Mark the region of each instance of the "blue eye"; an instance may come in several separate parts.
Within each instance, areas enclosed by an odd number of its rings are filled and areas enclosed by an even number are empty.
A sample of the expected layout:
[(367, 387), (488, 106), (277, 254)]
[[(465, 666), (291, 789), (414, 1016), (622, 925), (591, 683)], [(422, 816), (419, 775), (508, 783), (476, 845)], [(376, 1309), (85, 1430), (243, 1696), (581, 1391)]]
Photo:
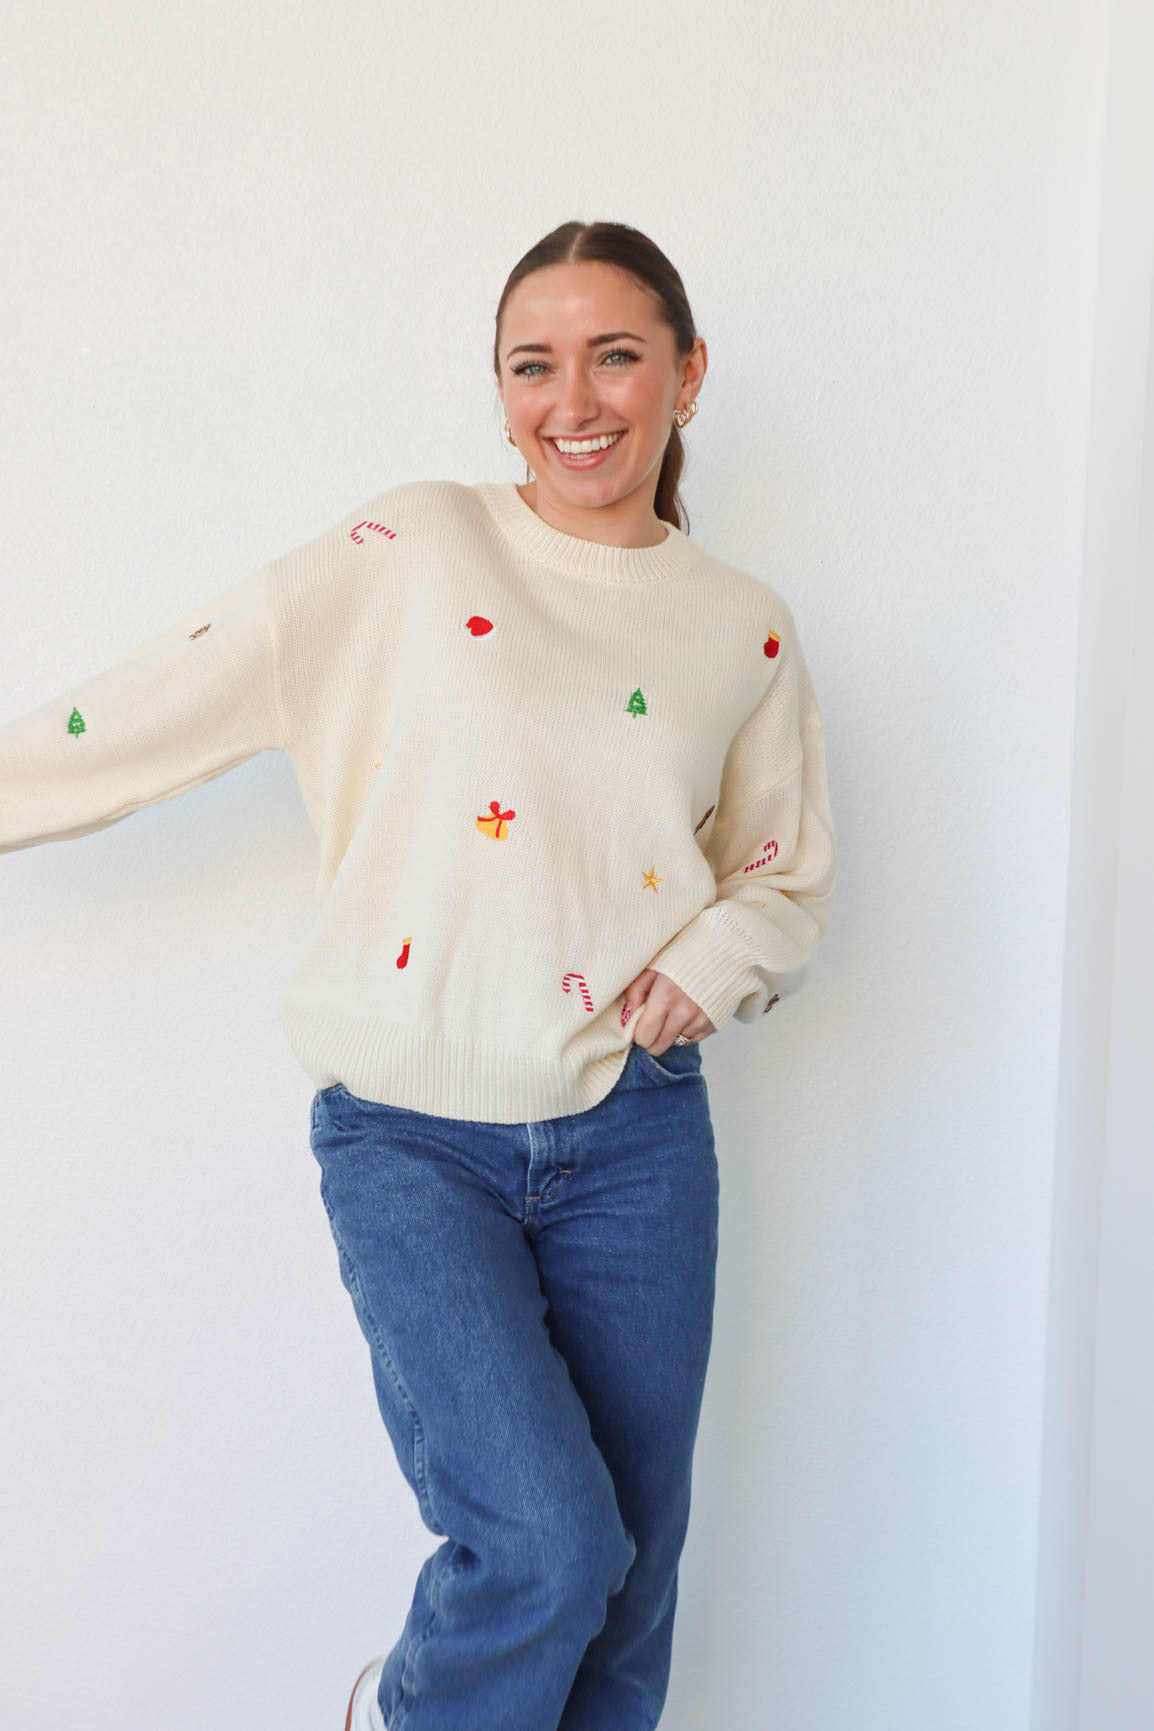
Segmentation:
[[(528, 361), (518, 365), (512, 369), (517, 376), (532, 376), (532, 369), (539, 368), (546, 370), (544, 363), (533, 361)], [(626, 362), (633, 362), (639, 358), (635, 352), (623, 349), (616, 349), (607, 353), (602, 359), (610, 360), (617, 356), (623, 357)]]

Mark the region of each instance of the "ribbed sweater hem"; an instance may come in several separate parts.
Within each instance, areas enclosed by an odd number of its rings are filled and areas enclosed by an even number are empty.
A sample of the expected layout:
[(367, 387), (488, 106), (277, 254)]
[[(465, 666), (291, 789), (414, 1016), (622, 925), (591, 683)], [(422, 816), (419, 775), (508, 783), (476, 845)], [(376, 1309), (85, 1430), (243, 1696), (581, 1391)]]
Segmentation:
[(624, 1069), (631, 1041), (590, 1058), (586, 1049), (571, 1065), (558, 1063), (543, 1071), (540, 1056), (439, 1033), (427, 1028), (406, 1028), (359, 1016), (340, 1009), (315, 1009), (281, 1002), (276, 1011), (291, 1049), (318, 1091), (339, 1082), (361, 1099), (443, 1117), (498, 1123), (534, 1122), (590, 1110), (609, 1094)]

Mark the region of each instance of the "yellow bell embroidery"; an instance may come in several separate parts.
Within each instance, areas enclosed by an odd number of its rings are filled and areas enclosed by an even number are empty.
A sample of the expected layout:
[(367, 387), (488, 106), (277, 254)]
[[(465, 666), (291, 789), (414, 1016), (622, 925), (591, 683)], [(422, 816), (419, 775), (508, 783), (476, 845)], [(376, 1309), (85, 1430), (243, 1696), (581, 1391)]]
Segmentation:
[(509, 822), (515, 818), (516, 814), (512, 809), (501, 811), (500, 800), (491, 800), (489, 813), (476, 817), (476, 826), (478, 830), (494, 839), (506, 839), (509, 833)]

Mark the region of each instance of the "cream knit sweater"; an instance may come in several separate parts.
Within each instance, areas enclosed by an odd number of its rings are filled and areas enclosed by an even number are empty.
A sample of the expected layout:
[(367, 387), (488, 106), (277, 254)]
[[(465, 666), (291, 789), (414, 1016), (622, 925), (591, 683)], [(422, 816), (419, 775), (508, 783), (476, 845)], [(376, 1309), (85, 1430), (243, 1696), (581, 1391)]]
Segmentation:
[(637, 1018), (621, 1027), (624, 989), (648, 965), (670, 976), (716, 1024), (753, 1020), (800, 984), (829, 917), (836, 867), (820, 712), (789, 605), (766, 583), (711, 556), (678, 529), (652, 548), (615, 548), (546, 525), (510, 483), (406, 483), (378, 494), (314, 539), (270, 561), (94, 676), (0, 729), (0, 853), (86, 835), (216, 777), (267, 748), (288, 753), (319, 845), (318, 915), (276, 1003), (290, 1047), (318, 1090), (339, 1081), (360, 1097), (455, 1119), (520, 1122), (586, 1111), (607, 1095), (623, 1069)]

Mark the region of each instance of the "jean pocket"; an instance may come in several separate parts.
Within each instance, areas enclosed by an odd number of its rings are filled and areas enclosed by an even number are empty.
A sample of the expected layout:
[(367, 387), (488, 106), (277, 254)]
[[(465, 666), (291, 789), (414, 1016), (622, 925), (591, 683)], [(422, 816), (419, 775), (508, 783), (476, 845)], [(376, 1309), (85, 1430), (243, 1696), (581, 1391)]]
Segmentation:
[(664, 1081), (675, 1081), (699, 1072), (701, 1067), (701, 1056), (699, 1043), (692, 1041), (682, 1045), (673, 1043), (658, 1056), (654, 1056), (645, 1046), (634, 1041), (633, 1045), (647, 1073)]
[(310, 1115), (310, 1140), (314, 1148), (321, 1133), (322, 1121), (332, 1122), (332, 1110), (345, 1098), (352, 1098), (343, 1084), (337, 1083), (316, 1091), (311, 1102)]

